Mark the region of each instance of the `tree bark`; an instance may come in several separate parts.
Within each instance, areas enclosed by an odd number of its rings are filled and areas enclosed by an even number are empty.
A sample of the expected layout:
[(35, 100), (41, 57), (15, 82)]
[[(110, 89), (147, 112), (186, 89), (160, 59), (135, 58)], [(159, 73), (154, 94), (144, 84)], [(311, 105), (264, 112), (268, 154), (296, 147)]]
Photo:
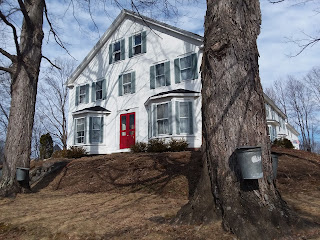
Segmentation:
[(25, 9), (21, 10), (24, 16), (23, 21), (20, 38), (19, 49), (16, 59), (12, 64), (11, 85), (11, 104), (4, 157), (3, 166), (3, 175), (0, 184), (0, 196), (11, 196), (28, 188), (30, 184), (19, 184), (16, 180), (16, 167), (30, 167), (31, 139), (34, 117), (38, 78), (42, 54), (41, 50), (43, 37), (43, 33), (42, 28), (43, 24), (44, 0), (33, 0), (24, 2)]
[[(188, 204), (179, 211), (176, 220), (177, 222), (192, 223), (199, 221), (205, 217), (211, 220), (222, 217), (224, 228), (236, 234), (239, 239), (274, 239), (286, 233), (294, 217), (277, 190), (275, 184), (271, 179), (272, 169), (270, 154), (270, 142), (267, 135), (267, 128), (263, 94), (259, 76), (258, 59), (259, 55), (256, 42), (260, 30), (261, 18), (259, 0), (207, 0), (207, 10), (205, 19), (204, 52), (202, 62), (202, 106), (204, 167), (202, 179), (205, 182), (199, 182), (198, 187)], [(242, 180), (237, 162), (236, 149), (241, 146), (261, 146), (264, 178), (256, 180)], [(211, 198), (203, 197), (210, 192)]]

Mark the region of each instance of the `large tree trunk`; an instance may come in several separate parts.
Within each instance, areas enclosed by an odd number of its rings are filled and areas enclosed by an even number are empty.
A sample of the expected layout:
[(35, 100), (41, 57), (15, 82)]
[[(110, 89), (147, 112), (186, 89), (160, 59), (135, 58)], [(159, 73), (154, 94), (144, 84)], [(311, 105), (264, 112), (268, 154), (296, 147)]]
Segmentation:
[(31, 141), (37, 90), (38, 77), (42, 55), (41, 51), (43, 36), (42, 26), (43, 24), (44, 0), (24, 1), (25, 9), (24, 18), (21, 32), (19, 48), (21, 52), (18, 52), (17, 57), (11, 68), (13, 72), (11, 75), (12, 80), (11, 85), (11, 104), (7, 134), (3, 165), (3, 175), (0, 184), (0, 196), (9, 196), (14, 195), (22, 190), (21, 188), (28, 188), (29, 184), (19, 184), (16, 180), (16, 167), (29, 167), (30, 163)]
[[(202, 106), (203, 128), (203, 156), (205, 169), (197, 190), (187, 205), (180, 210), (177, 216), (177, 221), (190, 223), (222, 217), (224, 228), (236, 234), (241, 239), (273, 239), (285, 233), (292, 218), (290, 211), (276, 189), (275, 183), (271, 180), (272, 168), (270, 156), (270, 144), (268, 138), (263, 93), (259, 77), (258, 54), (256, 41), (260, 30), (261, 18), (259, 0), (207, 0), (207, 11), (205, 21), (204, 53), (202, 63)], [(256, 180), (243, 180), (240, 173), (235, 152), (239, 146), (261, 146), (264, 178)]]

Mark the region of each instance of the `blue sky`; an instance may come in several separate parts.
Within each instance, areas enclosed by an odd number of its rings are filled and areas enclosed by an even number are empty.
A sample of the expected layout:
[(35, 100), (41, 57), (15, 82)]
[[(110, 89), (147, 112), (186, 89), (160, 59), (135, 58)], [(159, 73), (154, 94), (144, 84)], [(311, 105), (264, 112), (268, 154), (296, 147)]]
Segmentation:
[[(290, 41), (290, 39), (306, 39), (307, 35), (312, 36), (320, 36), (319, 29), (320, 15), (316, 11), (320, 6), (316, 1), (309, 1), (305, 4), (297, 4), (299, 1), (292, 0), (277, 4), (272, 4), (265, 0), (261, 0), (262, 24), (261, 29), (261, 33), (258, 39), (258, 46), (260, 54), (259, 64), (261, 81), (264, 88), (269, 87), (274, 80), (284, 78), (288, 75), (303, 76), (314, 66), (320, 66), (319, 61), (320, 43), (309, 48), (296, 57), (289, 57), (299, 52), (299, 47)], [(52, 19), (62, 39), (67, 43), (66, 46), (72, 56), (76, 58), (80, 64), (82, 60), (95, 44), (119, 13), (121, 9), (117, 6), (103, 5), (100, 1), (96, 0), (93, 4), (92, 12), (96, 27), (93, 23), (87, 9), (80, 9), (76, 6), (76, 11), (73, 15), (72, 6), (68, 8), (65, 2), (61, 1), (47, 1), (49, 11), (52, 15)], [(167, 19), (157, 14), (157, 10), (147, 11), (143, 13), (159, 20), (186, 30), (203, 35), (203, 26), (206, 7), (206, 1), (201, 0), (197, 1), (184, 1), (185, 4), (177, 6), (180, 15)], [(54, 44), (51, 39), (44, 44), (44, 54), (50, 58), (63, 57), (69, 57), (66, 53)], [(125, 7), (126, 1), (121, 1)], [(45, 33), (49, 32), (46, 26)], [(43, 65), (47, 65), (44, 61)]]

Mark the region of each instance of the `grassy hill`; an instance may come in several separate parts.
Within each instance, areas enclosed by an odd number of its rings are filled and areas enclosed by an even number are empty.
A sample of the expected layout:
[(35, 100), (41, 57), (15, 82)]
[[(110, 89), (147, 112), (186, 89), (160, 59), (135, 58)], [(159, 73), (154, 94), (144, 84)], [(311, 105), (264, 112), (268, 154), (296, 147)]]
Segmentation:
[[(233, 235), (223, 231), (220, 221), (209, 225), (178, 226), (167, 223), (188, 200), (188, 196), (193, 192), (198, 179), (201, 166), (201, 156), (199, 152), (181, 152), (179, 153), (146, 153), (136, 154), (126, 153), (87, 157), (70, 161), (65, 159), (54, 159), (32, 163), (33, 173), (40, 176), (34, 180), (32, 187), (34, 193), (25, 195), (18, 195), (16, 199), (0, 199), (0, 239), (218, 239), (234, 239)], [(274, 148), (273, 151), (280, 154), (277, 185), (283, 197), (298, 214), (303, 217), (320, 224), (320, 156), (303, 151)], [(296, 233), (295, 239), (320, 239), (320, 228), (310, 228)]]

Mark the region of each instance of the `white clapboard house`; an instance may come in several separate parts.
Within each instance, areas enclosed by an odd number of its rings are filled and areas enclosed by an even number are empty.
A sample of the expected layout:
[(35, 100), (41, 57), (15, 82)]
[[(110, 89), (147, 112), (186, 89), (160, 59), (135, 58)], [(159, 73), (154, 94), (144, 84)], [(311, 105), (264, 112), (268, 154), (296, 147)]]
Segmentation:
[[(70, 89), (69, 100), (68, 129), (68, 146), (83, 146), (91, 154), (102, 154), (125, 151), (129, 151), (130, 146), (136, 142), (146, 142), (151, 138), (178, 139), (183, 138), (187, 140), (190, 148), (200, 148), (202, 143), (201, 124), (201, 77), (199, 73), (202, 55), (203, 36), (198, 35), (169, 25), (147, 17), (142, 18), (133, 12), (127, 10), (123, 10), (67, 81), (67, 85)], [(285, 115), (273, 104), (266, 100), (271, 109), (275, 109), (277, 118), (270, 118), (270, 138), (277, 138), (279, 133), (286, 133), (280, 128), (285, 127), (289, 130), (288, 124), (282, 124), (280, 118), (286, 119)], [(297, 133), (294, 129), (290, 128), (291, 133), (297, 137)]]

